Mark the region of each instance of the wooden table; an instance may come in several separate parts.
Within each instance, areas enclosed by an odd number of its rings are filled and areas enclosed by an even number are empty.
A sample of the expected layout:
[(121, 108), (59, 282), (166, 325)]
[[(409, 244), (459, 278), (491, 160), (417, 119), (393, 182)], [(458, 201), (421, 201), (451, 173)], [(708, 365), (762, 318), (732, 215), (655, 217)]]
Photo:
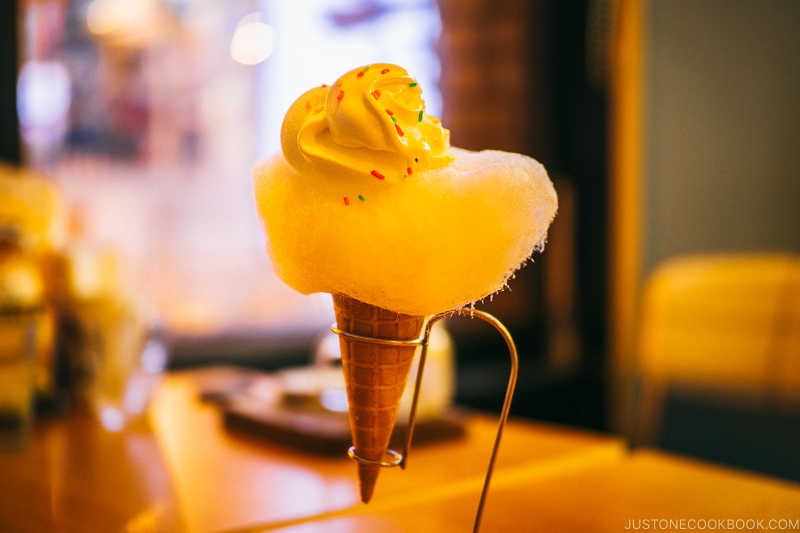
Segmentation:
[[(90, 417), (77, 413), (37, 422), (30, 444), (24, 452), (0, 455), (0, 531), (17, 533), (38, 532), (122, 532), (133, 533), (185, 531), (191, 532), (252, 531), (291, 527), (308, 521), (336, 519), (341, 513), (353, 513), (367, 519), (366, 510), (402, 512), (394, 506), (403, 501), (416, 514), (417, 502), (447, 501), (468, 523), (472, 520), (497, 426), (494, 416), (473, 415), (467, 419), (465, 438), (413, 448), (407, 470), (386, 469), (381, 473), (372, 502), (366, 506), (359, 501), (355, 464), (346, 457), (334, 458), (310, 455), (224, 429), (220, 410), (197, 397), (204, 372), (189, 372), (167, 375), (150, 408), (149, 427), (130, 427), (117, 434), (106, 431)], [(598, 466), (618, 463), (625, 453), (622, 443), (616, 438), (513, 419), (506, 427), (494, 476), (500, 492), (516, 478), (522, 486), (537, 478), (557, 478)], [(506, 500), (492, 482), (488, 514), (495, 504)], [(323, 522), (308, 522), (313, 529)]]
[[(495, 477), (480, 531), (509, 533), (548, 532), (603, 532), (686, 530), (706, 531), (711, 530), (800, 530), (800, 486), (744, 472), (646, 450), (615, 462), (597, 463), (569, 471), (548, 472), (526, 466), (515, 470), (505, 470)], [(435, 494), (391, 501), (387, 499), (377, 504), (270, 531), (285, 533), (375, 532), (388, 533), (410, 533), (434, 531), (471, 532), (474, 516), (467, 512), (478, 496), (478, 492), (456, 491), (445, 485)]]

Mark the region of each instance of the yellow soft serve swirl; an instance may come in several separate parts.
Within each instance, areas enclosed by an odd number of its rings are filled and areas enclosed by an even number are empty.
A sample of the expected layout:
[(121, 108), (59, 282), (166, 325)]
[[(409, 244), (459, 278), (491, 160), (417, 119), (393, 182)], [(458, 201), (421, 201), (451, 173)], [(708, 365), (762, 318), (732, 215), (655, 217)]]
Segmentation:
[(288, 162), (298, 171), (328, 177), (362, 180), (377, 180), (393, 183), (401, 182), (421, 171), (443, 167), (453, 160), (450, 149), (448, 129), (443, 128), (438, 119), (426, 113), (421, 89), (404, 68), (391, 64), (372, 64), (349, 71), (330, 86), (321, 86), (308, 91), (295, 101), (287, 113), (281, 131), (282, 150)]

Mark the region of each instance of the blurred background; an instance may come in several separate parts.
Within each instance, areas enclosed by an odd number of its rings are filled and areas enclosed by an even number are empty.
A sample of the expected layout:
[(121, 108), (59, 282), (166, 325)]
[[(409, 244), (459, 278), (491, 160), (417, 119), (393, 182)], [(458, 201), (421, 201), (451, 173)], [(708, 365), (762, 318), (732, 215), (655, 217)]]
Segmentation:
[[(711, 0), (704, 2), (653, 0), (310, 0), (302, 3), (265, 0), (19, 0), (0, 4), (0, 154), (8, 180), (43, 182), (60, 200), (48, 213), (51, 235), (44, 248), (60, 257), (61, 295), (54, 297), (54, 372), (67, 326), (58, 317), (59, 301), (87, 301), (105, 295), (134, 307), (151, 332), (165, 342), (168, 369), (223, 363), (269, 370), (306, 363), (334, 320), (328, 295), (300, 296), (272, 274), (253, 202), (250, 175), (254, 162), (277, 151), (282, 115), (297, 95), (356, 66), (379, 61), (401, 64), (419, 80), (428, 107), (451, 131), (453, 145), (470, 149), (498, 149), (529, 154), (544, 163), (559, 192), (560, 208), (545, 251), (516, 274), (506, 290), (477, 305), (506, 323), (520, 349), (521, 371), (512, 414), (623, 434), (633, 443), (651, 443), (800, 479), (796, 458), (777, 467), (764, 463), (764, 455), (787, 454), (800, 446), (800, 279), (797, 273), (800, 238), (800, 4), (791, 0)], [(455, 402), (477, 408), (500, 410), (508, 376), (508, 355), (501, 337), (475, 320), (448, 319), (456, 355)], [(706, 293), (697, 309), (663, 312), (693, 280), (734, 280)], [(643, 334), (651, 313), (684, 317), (681, 334), (690, 338), (678, 348), (653, 348), (673, 335), (665, 318)], [(710, 270), (662, 270), (674, 260), (719, 258)], [(752, 429), (755, 445), (719, 426), (703, 435), (709, 420), (730, 420), (729, 427)], [(675, 354), (684, 361), (713, 360), (705, 375), (667, 363)], [(710, 338), (702, 326), (749, 301), (731, 322), (719, 322)], [(726, 372), (720, 368), (741, 359), (750, 370)], [(678, 276), (652, 289), (650, 281), (666, 272)], [(737, 337), (754, 324), (762, 325), (751, 341)], [(731, 343), (746, 351), (738, 360), (729, 356)], [(730, 258), (738, 274), (727, 275)]]

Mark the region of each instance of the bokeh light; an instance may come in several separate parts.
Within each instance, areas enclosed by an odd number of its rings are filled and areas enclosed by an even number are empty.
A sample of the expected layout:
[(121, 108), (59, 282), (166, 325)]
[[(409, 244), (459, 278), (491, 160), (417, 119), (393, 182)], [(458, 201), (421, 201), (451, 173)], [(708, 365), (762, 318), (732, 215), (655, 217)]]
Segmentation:
[(273, 27), (261, 21), (259, 13), (251, 13), (241, 20), (233, 36), (230, 49), (232, 58), (239, 63), (247, 65), (254, 65), (263, 62), (272, 54), (274, 37)]

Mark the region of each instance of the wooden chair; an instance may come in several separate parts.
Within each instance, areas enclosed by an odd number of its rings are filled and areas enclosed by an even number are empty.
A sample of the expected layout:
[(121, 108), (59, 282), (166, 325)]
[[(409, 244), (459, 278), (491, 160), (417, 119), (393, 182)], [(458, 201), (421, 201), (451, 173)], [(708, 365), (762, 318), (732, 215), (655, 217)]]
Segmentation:
[[(773, 429), (778, 432), (774, 439), (779, 443), (800, 437), (800, 256), (788, 254), (726, 254), (688, 257), (672, 260), (657, 268), (645, 285), (638, 343), (638, 398), (634, 401), (635, 409), (632, 444), (664, 447), (665, 443), (690, 441), (685, 432), (699, 432), (698, 427), (681, 429), (675, 426), (694, 418), (693, 413), (669, 417), (669, 398), (689, 398), (697, 405), (712, 406), (704, 426), (714, 428), (701, 444), (707, 454), (722, 453), (725, 445), (736, 445), (743, 453), (747, 443), (725, 442), (723, 419), (738, 411), (741, 420), (731, 419), (727, 424), (733, 428), (730, 439), (739, 439), (749, 423), (752, 428), (753, 450), (757, 450)], [(797, 473), (800, 477), (800, 451), (796, 451)], [(717, 437), (724, 440), (721, 444), (712, 444)]]

